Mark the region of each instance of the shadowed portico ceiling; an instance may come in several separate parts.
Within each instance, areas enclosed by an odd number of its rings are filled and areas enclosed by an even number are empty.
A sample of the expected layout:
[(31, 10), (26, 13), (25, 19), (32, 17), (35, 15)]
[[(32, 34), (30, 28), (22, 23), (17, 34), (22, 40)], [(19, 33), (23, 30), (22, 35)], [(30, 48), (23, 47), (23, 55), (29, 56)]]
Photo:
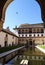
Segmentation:
[(5, 18), (5, 13), (8, 6), (13, 0), (0, 0), (0, 30), (2, 30), (3, 25)]

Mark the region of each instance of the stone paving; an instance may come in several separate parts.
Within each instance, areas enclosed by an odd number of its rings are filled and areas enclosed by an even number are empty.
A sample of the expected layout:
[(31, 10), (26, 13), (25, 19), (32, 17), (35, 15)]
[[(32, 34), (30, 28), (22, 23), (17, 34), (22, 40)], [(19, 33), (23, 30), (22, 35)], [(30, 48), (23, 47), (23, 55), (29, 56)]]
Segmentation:
[(37, 46), (35, 47), (38, 49), (44, 53), (45, 53), (45, 50)]

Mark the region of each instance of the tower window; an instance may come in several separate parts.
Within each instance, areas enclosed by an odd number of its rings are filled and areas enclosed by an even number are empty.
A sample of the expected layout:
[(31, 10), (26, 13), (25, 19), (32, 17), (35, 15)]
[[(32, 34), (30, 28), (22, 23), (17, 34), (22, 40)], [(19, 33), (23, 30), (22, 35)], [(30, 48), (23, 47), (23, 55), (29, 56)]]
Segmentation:
[(12, 46), (14, 46), (14, 42), (12, 42)]
[(21, 39), (18, 40), (21, 41)]
[(29, 35), (30, 37), (32, 36), (30, 35)]
[(27, 37), (27, 33), (25, 36)]
[(43, 34), (40, 35), (43, 36)]
[(6, 33), (6, 38), (8, 36)]
[(37, 33), (39, 33), (39, 29), (37, 29)]
[(42, 28), (41, 31), (42, 34), (44, 32)]
[(18, 33), (20, 34), (21, 32), (19, 29)]
[(20, 35), (19, 36), (20, 38)]
[(12, 38), (14, 39), (14, 35)]
[(34, 36), (35, 38), (35, 33)]
[(23, 34), (22, 37), (24, 36)]
[(39, 37), (39, 34), (38, 35)]
[(7, 41), (5, 41), (4, 46), (5, 47), (9, 46), (8, 45)]
[(1, 48), (1, 44), (0, 46)]

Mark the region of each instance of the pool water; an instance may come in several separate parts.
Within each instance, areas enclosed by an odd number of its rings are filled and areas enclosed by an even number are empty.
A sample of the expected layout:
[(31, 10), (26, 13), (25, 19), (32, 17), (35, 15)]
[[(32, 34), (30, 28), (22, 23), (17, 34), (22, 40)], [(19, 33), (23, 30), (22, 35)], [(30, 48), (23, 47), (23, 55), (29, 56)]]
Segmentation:
[(44, 61), (45, 55), (45, 54), (44, 54), (39, 50), (36, 48), (35, 49), (31, 48), (33, 49), (30, 48), (26, 49), (23, 53), (22, 51), (22, 55), (19, 55), (15, 61), (15, 58), (11, 60), (13, 60), (14, 61), (9, 61), (8, 64), (9, 64), (13, 65), (11, 64), (16, 65), (20, 65), (21, 60), (24, 59), (28, 59), (29, 60), (29, 64), (27, 65), (45, 65), (45, 59)]

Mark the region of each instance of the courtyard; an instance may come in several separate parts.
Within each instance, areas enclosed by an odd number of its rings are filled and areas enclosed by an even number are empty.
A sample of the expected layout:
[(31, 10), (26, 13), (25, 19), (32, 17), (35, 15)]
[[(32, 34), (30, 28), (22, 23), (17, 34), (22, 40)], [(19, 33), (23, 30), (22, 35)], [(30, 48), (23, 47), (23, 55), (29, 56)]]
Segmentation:
[(21, 61), (24, 60), (28, 60), (28, 65), (44, 65), (45, 63), (45, 54), (41, 52), (41, 51), (36, 48), (34, 49), (36, 50), (32, 49), (32, 50), (30, 48), (26, 49), (24, 52), (23, 51), (21, 55), (18, 55), (16, 61), (15, 58), (9, 62), (8, 63), (8, 64), (19, 65), (20, 65)]
[[(17, 1), (13, 0), (15, 1), (11, 0), (0, 0), (0, 64), (3, 65), (7, 65), (5, 64), (10, 65), (45, 65), (45, 1), (41, 0), (27, 0), (29, 1), (23, 0), (15, 0)], [(10, 3), (11, 3), (12, 1), (12, 3), (9, 7), (8, 9), (7, 8)], [(5, 23), (3, 26), (3, 21), (4, 23), (5, 21), (9, 23)], [(40, 7), (37, 5), (38, 3), (40, 6)], [(12, 4), (13, 6), (14, 7), (11, 6)], [(41, 11), (40, 10), (41, 7)], [(6, 8), (7, 10), (6, 12)], [(39, 13), (41, 12), (41, 14)], [(35, 20), (35, 24), (34, 22)], [(42, 22), (43, 20), (43, 24)], [(13, 27), (13, 31), (12, 29)], [(8, 10), (9, 9), (9, 12)], [(12, 15), (9, 15), (10, 14)], [(16, 22), (13, 22), (14, 21)]]

